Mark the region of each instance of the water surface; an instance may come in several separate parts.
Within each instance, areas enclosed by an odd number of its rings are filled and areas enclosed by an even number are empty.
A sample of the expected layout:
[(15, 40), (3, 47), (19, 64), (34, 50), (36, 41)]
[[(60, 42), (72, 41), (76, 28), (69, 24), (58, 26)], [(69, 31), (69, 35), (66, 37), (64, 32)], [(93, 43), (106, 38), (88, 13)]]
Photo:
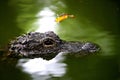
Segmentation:
[[(0, 47), (1, 49), (6, 47), (9, 42), (10, 41), (14, 39), (15, 37), (28, 32), (34, 31), (38, 32), (53, 31), (61, 37), (62, 39), (70, 41), (90, 41), (99, 44), (101, 47), (101, 52), (95, 55), (88, 56), (84, 57), (80, 57), (63, 55), (59, 54), (58, 56), (53, 59), (49, 61), (44, 60), (40, 58), (30, 59), (21, 59), (17, 61), (10, 61), (10, 63), (4, 62), (5, 61), (0, 61), (0, 80), (119, 80), (119, 71), (120, 67), (119, 66), (120, 62), (119, 57), (119, 40), (120, 42), (119, 33), (119, 12), (119, 1), (115, 0), (76, 0), (78, 1), (72, 0), (68, 0), (70, 1), (64, 0), (49, 0), (51, 1), (45, 0), (4, 0), (6, 1), (2, 0), (0, 2), (0, 37), (1, 35), (0, 43)], [(66, 19), (59, 23), (55, 23), (55, 18), (59, 15), (64, 13), (71, 14), (75, 16), (74, 18), (70, 18)], [(2, 54), (1, 50), (0, 54)]]

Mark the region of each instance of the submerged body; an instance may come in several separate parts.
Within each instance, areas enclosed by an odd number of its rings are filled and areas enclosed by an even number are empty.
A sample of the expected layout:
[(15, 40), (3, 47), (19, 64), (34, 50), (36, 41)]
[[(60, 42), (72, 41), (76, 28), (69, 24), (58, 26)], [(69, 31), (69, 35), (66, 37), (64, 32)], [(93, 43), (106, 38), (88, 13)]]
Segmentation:
[(82, 55), (88, 55), (96, 52), (100, 50), (99, 46), (93, 43), (89, 42), (85, 42), (69, 41), (65, 41), (59, 38), (54, 32), (50, 31), (43, 33), (33, 32), (17, 37), (16, 40), (12, 41), (11, 41), (9, 49), (9, 56), (13, 57), (22, 58), (36, 58), (40, 57), (44, 59), (49, 60), (53, 58), (58, 54), (62, 52), (63, 53), (68, 53), (68, 54), (72, 53)]

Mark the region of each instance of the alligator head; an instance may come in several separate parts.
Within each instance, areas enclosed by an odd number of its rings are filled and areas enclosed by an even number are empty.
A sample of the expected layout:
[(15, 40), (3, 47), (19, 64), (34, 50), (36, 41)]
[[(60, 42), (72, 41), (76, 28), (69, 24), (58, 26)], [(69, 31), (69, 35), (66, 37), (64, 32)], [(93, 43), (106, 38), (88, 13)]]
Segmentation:
[(16, 38), (15, 40), (11, 41), (9, 48), (9, 52), (10, 52), (9, 56), (13, 57), (22, 58), (36, 58), (40, 57), (44, 59), (49, 60), (53, 58), (58, 54), (61, 52), (66, 53), (72, 53), (82, 55), (86, 55), (94, 53), (98, 51), (99, 51), (100, 47), (97, 45), (93, 43), (89, 42), (84, 42), (70, 41), (66, 41), (59, 38), (54, 32), (50, 31), (43, 33), (35, 32), (31, 32), (27, 34), (25, 34)]

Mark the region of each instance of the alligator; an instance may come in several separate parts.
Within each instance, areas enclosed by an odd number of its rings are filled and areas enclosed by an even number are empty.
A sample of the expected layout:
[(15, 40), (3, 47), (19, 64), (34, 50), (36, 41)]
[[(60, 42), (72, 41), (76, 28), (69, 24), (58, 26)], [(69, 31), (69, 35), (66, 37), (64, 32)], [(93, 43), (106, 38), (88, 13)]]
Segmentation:
[(44, 59), (49, 60), (53, 59), (55, 57), (60, 53), (74, 54), (74, 55), (76, 54), (81, 56), (86, 55), (92, 54), (97, 52), (101, 49), (100, 48), (97, 44), (91, 42), (87, 42), (71, 41), (67, 41), (60, 39), (60, 37), (52, 31), (48, 31), (44, 33), (35, 32), (31, 32), (26, 34), (24, 34), (18, 37), (14, 40), (11, 41), (9, 45), (9, 52), (8, 56), (10, 57), (17, 58), (38, 58), (40, 57)]

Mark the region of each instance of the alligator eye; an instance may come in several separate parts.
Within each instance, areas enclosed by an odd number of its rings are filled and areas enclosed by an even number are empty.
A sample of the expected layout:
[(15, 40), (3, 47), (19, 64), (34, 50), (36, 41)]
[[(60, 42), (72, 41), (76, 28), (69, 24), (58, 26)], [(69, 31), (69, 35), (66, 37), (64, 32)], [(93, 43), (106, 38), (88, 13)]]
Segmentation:
[(55, 46), (56, 43), (54, 42), (56, 41), (51, 38), (45, 38), (43, 41), (43, 46), (46, 47), (50, 47)]

